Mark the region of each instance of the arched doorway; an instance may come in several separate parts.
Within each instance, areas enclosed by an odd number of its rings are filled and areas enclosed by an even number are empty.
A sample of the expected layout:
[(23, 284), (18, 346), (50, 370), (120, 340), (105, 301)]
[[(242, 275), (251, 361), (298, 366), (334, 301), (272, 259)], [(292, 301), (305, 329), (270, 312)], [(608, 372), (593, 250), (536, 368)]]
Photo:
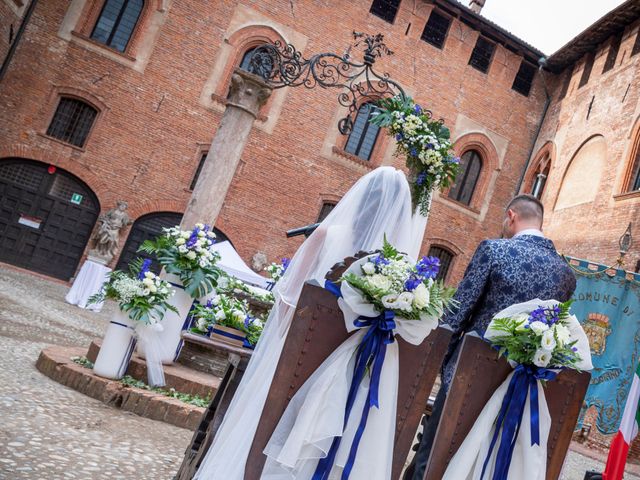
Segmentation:
[[(135, 222), (132, 227), (126, 242), (122, 250), (116, 269), (127, 270), (129, 262), (137, 257), (148, 258), (146, 254), (137, 252), (138, 249), (145, 240), (153, 238), (159, 235), (163, 232), (163, 228), (169, 228), (180, 224), (182, 217), (182, 213), (168, 212), (155, 212), (139, 217)], [(228, 240), (228, 239), (223, 233), (216, 229), (214, 229), (218, 242)], [(157, 264), (152, 267), (156, 271), (161, 270)]]
[(65, 280), (73, 276), (89, 239), (100, 209), (97, 197), (85, 183), (70, 173), (39, 162), (17, 158), (0, 160), (0, 260), (24, 268)]

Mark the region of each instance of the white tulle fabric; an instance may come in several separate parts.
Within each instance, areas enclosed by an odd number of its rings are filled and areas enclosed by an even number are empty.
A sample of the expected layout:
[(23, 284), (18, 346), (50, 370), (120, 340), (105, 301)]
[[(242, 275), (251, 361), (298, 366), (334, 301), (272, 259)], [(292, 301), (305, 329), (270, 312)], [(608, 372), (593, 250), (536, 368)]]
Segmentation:
[(165, 379), (162, 361), (163, 355), (163, 344), (160, 335), (163, 330), (163, 326), (159, 323), (145, 324), (138, 321), (135, 330), (139, 343), (145, 353), (145, 357), (147, 370), (148, 384), (156, 387), (165, 386)]
[(246, 461), (301, 290), (306, 281), (315, 280), (322, 284), (326, 273), (338, 262), (360, 250), (368, 251), (382, 247), (384, 234), (399, 249), (413, 256), (417, 255), (412, 237), (413, 229), (411, 197), (408, 183), (403, 173), (391, 167), (380, 167), (358, 180), (316, 230), (298, 249), (282, 279), (277, 283), (274, 289), (276, 300), (247, 369), (214, 440), (194, 478), (198, 480), (243, 480)]
[[(471, 430), (449, 464), (442, 480), (480, 480), (484, 463), (495, 429), (494, 425), (513, 374), (512, 372), (495, 392), (482, 411)], [(551, 424), (551, 420), (542, 384), (538, 382), (540, 445), (531, 445), (530, 406), (530, 399), (528, 395), (520, 430), (516, 442), (507, 478), (514, 480), (544, 480), (546, 476), (547, 442)], [(577, 366), (579, 370), (589, 371), (593, 368), (588, 339), (576, 317), (572, 315), (568, 320), (568, 325), (571, 335), (571, 341), (577, 340), (576, 349), (582, 360)], [(505, 318), (531, 311), (539, 306), (546, 307), (556, 305), (559, 301), (535, 299), (531, 301), (510, 306), (497, 314), (493, 318)], [(488, 479), (492, 478), (499, 442), (494, 448), (484, 478)], [(492, 328), (492, 322), (485, 333), (485, 338), (489, 340), (502, 334)]]
[[(344, 314), (345, 325), (348, 331), (359, 330), (336, 349), (332, 354), (312, 375), (291, 400), (265, 450), (268, 457), (261, 478), (266, 480), (287, 479), (311, 479), (319, 458), (325, 457), (331, 446), (334, 437), (343, 436), (329, 478), (339, 478), (347, 461), (352, 442), (360, 421), (369, 386), (368, 374), (359, 389), (346, 428), (344, 422), (347, 399), (353, 375), (354, 364), (358, 346), (369, 328), (354, 327), (354, 320), (361, 316), (376, 317), (379, 313), (372, 304), (366, 302), (362, 295), (344, 281), (341, 285), (342, 296), (338, 303)], [(391, 478), (399, 375), (399, 354), (397, 341), (387, 345), (379, 387), (379, 408), (371, 408), (350, 477), (355, 479), (384, 480)], [(437, 318), (425, 316), (419, 321), (395, 317), (396, 326), (395, 333), (411, 344), (419, 345), (438, 324)], [(362, 264), (369, 260), (365, 258), (354, 263), (347, 271), (360, 274)]]

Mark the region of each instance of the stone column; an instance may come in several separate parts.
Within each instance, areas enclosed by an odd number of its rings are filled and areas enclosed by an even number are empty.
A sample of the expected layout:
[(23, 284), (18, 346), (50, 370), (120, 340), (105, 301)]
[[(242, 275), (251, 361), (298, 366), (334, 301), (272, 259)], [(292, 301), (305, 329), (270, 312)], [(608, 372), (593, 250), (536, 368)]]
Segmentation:
[(260, 77), (237, 68), (232, 75), (227, 106), (204, 163), (197, 182), (185, 211), (181, 224), (185, 229), (192, 228), (195, 223), (200, 222), (214, 225), (221, 209), (255, 120), (261, 107), (265, 104), (273, 89)]

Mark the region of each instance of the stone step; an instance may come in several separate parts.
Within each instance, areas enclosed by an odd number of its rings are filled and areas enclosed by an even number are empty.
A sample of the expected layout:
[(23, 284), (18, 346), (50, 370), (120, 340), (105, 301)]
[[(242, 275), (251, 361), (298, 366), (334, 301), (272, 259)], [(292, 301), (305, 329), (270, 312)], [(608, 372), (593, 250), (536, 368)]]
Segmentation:
[(85, 348), (53, 346), (42, 350), (36, 364), (36, 368), (45, 375), (57, 382), (103, 402), (108, 405), (148, 418), (165, 422), (183, 428), (194, 430), (198, 427), (206, 408), (197, 407), (152, 391), (127, 386), (119, 381), (103, 378), (94, 374), (92, 370), (75, 363), (70, 358), (82, 356), (86, 352)]
[[(176, 363), (171, 365), (163, 365), (166, 387), (167, 389), (172, 388), (179, 392), (193, 395), (197, 395), (204, 398), (212, 398), (220, 384), (221, 378), (215, 375), (195, 370), (184, 365)], [(147, 383), (147, 372), (146, 361), (134, 353), (128, 368), (126, 374), (136, 379)], [(101, 344), (101, 339), (96, 339), (92, 341), (86, 354), (88, 360), (95, 363)]]

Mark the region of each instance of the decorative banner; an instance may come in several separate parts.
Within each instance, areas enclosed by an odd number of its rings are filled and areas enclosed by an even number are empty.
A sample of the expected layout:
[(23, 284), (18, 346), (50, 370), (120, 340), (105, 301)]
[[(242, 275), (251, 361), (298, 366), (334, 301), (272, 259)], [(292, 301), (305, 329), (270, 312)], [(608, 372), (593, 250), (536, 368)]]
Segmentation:
[(590, 384), (577, 427), (581, 429), (585, 411), (594, 405), (598, 411), (596, 426), (602, 434), (612, 434), (618, 431), (626, 400), (640, 355), (640, 275), (631, 273), (582, 260), (565, 257), (576, 273), (577, 283), (572, 310), (582, 325), (589, 339), (594, 367)]

